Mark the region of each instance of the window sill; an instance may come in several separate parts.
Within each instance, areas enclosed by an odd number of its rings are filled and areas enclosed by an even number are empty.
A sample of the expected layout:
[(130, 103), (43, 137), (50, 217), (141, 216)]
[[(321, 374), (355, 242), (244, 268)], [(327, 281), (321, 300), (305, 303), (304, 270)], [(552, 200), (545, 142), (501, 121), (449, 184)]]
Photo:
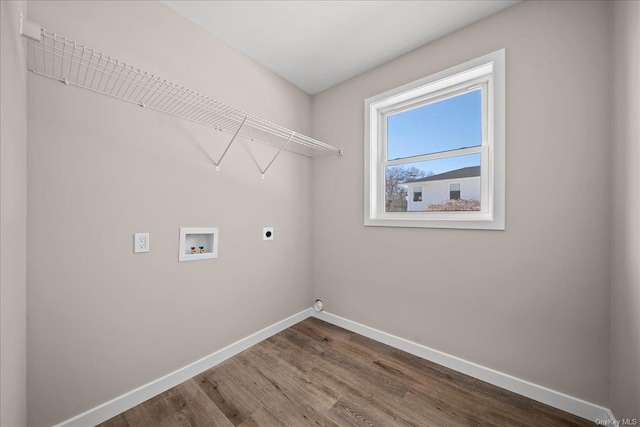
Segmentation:
[(496, 231), (505, 230), (505, 223), (504, 218), (500, 219), (493, 218), (479, 219), (425, 219), (399, 218), (395, 215), (393, 219), (365, 218), (364, 223), (365, 226), (388, 227), (428, 228), (459, 229), (498, 230)]

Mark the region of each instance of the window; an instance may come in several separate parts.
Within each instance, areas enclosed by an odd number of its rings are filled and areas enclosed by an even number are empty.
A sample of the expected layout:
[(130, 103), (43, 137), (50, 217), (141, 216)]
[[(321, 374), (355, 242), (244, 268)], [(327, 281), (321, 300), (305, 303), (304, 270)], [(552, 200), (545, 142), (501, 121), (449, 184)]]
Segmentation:
[(414, 202), (418, 202), (422, 201), (422, 186), (416, 186), (414, 187), (413, 188), (413, 200)]
[[(449, 198), (451, 200), (460, 200), (460, 185), (459, 183), (457, 184), (450, 184), (449, 193), (450, 193)], [(471, 199), (469, 200), (473, 200), (475, 199)]]
[(505, 53), (503, 49), (365, 100), (365, 225), (419, 227), (493, 229), (504, 229), (505, 79)]

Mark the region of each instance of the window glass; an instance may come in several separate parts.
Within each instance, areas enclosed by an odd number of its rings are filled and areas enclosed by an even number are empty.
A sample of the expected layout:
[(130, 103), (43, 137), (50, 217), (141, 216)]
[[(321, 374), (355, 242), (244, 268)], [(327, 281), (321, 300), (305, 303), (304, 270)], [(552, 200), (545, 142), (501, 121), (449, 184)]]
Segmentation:
[(422, 186), (414, 186), (413, 189), (413, 202), (422, 201)]
[(482, 142), (482, 125), (481, 90), (477, 89), (452, 97), (393, 114), (387, 115), (387, 159), (391, 160), (470, 147), (480, 146)]
[[(424, 212), (447, 211), (481, 211), (481, 153), (466, 155), (449, 157), (441, 159), (409, 163), (386, 167), (385, 186), (385, 212)], [(409, 188), (413, 188), (413, 197), (409, 198), (408, 194)], [(464, 188), (461, 188), (461, 178), (465, 181)], [(419, 200), (415, 197), (416, 191), (420, 192)]]
[(457, 184), (450, 184), (450, 200), (460, 200), (461, 196), (460, 185), (459, 183)]

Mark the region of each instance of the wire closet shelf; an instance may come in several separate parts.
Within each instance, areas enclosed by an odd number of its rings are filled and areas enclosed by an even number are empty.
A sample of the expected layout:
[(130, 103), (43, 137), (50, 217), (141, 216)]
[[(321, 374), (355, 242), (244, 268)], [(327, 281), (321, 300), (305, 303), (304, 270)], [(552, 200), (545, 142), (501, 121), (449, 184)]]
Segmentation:
[(42, 28), (21, 18), (21, 34), (28, 39), (27, 68), (36, 74), (52, 78), (65, 83), (83, 88), (214, 128), (227, 133), (233, 136), (216, 165), (220, 163), (233, 142), (239, 137), (267, 144), (279, 148), (278, 153), (265, 169), (261, 169), (263, 175), (281, 151), (288, 151), (310, 157), (329, 154), (342, 154), (340, 149), (220, 102), (203, 94), (167, 80)]

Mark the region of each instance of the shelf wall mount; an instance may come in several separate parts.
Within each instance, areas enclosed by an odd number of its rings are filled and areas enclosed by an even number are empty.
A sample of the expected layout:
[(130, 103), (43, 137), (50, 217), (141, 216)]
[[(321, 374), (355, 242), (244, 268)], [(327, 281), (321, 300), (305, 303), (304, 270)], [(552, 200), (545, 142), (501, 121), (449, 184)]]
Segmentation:
[(198, 92), (167, 80), (47, 30), (25, 18), (20, 14), (20, 33), (27, 41), (27, 69), (33, 73), (86, 89), (154, 110), (204, 125), (229, 134), (233, 136), (220, 158), (215, 164), (217, 170), (232, 144), (239, 137), (276, 147), (278, 152), (265, 169), (260, 169), (263, 176), (283, 150), (309, 157), (334, 154), (342, 155), (341, 149), (312, 138), (225, 104)]

